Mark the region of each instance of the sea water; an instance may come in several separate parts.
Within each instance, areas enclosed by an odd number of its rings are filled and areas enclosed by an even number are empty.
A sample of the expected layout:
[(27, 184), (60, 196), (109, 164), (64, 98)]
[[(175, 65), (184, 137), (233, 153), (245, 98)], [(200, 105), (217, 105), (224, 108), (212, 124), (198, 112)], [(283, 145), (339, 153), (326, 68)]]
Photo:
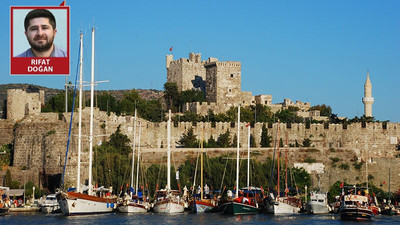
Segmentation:
[(0, 217), (0, 224), (10, 224), (21, 225), (25, 224), (34, 225), (58, 224), (77, 225), (82, 225), (91, 224), (95, 225), (120, 224), (216, 224), (220, 225), (225, 224), (235, 224), (239, 223), (244, 224), (302, 224), (307, 225), (316, 224), (320, 225), (327, 224), (400, 224), (400, 216), (393, 216), (379, 215), (375, 216), (372, 222), (357, 222), (341, 221), (339, 215), (335, 214), (315, 215), (300, 214), (294, 215), (273, 215), (261, 214), (253, 215), (231, 216), (223, 215), (216, 213), (193, 214), (189, 213), (183, 213), (170, 215), (153, 213), (135, 214), (130, 214), (116, 213), (93, 215), (75, 216), (65, 216), (61, 214), (25, 213), (13, 213)]

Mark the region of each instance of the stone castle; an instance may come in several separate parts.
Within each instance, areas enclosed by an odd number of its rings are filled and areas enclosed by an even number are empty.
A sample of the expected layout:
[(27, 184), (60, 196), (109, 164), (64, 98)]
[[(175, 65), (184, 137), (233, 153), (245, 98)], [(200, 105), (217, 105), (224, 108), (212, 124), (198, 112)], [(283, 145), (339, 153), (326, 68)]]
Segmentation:
[[(285, 124), (279, 123), (267, 124), (269, 134), (275, 141), (278, 125), (282, 134), (287, 134), (289, 147), (308, 139), (312, 140), (312, 148), (290, 147), (289, 152), (290, 164), (301, 163), (308, 157), (316, 158), (317, 163), (303, 165), (309, 172), (322, 180), (322, 187), (326, 188), (333, 183), (339, 180), (356, 183), (361, 181), (366, 172), (354, 170), (351, 165), (356, 162), (369, 162), (370, 174), (375, 177), (375, 182), (381, 183), (388, 180), (387, 176), (388, 164), (392, 169), (392, 174), (400, 174), (400, 164), (398, 147), (400, 138), (400, 123), (379, 123), (354, 123), (349, 125), (335, 124)], [(61, 117), (56, 113), (40, 113), (43, 100), (43, 91), (8, 90), (7, 119), (0, 121), (0, 145), (12, 144), (14, 149), (13, 165), (9, 167), (15, 180), (24, 181), (24, 174), (37, 185), (47, 185), (51, 190), (58, 186), (59, 181), (43, 181), (43, 175), (59, 177), (64, 166), (69, 123), (72, 113), (63, 113)], [(240, 104), (254, 104), (253, 100), (268, 105), (273, 105), (271, 95), (251, 96), (251, 92), (242, 92), (240, 88), (240, 62), (219, 62), (214, 57), (202, 62), (200, 54), (191, 53), (189, 60), (181, 59), (173, 61), (172, 56), (167, 56), (168, 81), (177, 83), (180, 90), (186, 90), (194, 88), (209, 90), (207, 98), (211, 102), (196, 105), (211, 107), (226, 104), (236, 105), (234, 96), (243, 100)], [(188, 158), (196, 156), (198, 149), (179, 148), (178, 141), (190, 128), (194, 128), (194, 133), (199, 136), (202, 128), (205, 132), (204, 138), (217, 137), (230, 129), (232, 138), (238, 127), (242, 133), (239, 143), (247, 143), (247, 135), (246, 123), (197, 123), (181, 122), (173, 124), (172, 133), (172, 146), (176, 163), (181, 164)], [(165, 159), (167, 132), (166, 122), (155, 123), (139, 119), (142, 123), (142, 134), (141, 139), (144, 165), (155, 163), (164, 163)], [(94, 122), (95, 137), (93, 143), (102, 144), (120, 126), (123, 133), (133, 140), (134, 120), (133, 116), (118, 116), (95, 109)], [(72, 134), (66, 170), (66, 183), (73, 186), (76, 179), (78, 137)], [(255, 123), (251, 131), (257, 146), (252, 149), (257, 160), (263, 160), (272, 156), (273, 148), (263, 148), (259, 146), (263, 123)], [(88, 140), (83, 139), (80, 175), (84, 179), (88, 179)], [(331, 157), (339, 157), (342, 163), (350, 165), (350, 171), (345, 173), (332, 164)], [(83, 135), (87, 136), (89, 132), (89, 111), (86, 107), (83, 111)], [(229, 149), (206, 149), (207, 154), (214, 156), (236, 151)], [(373, 96), (368, 75), (366, 85), (367, 89), (364, 98)], [(392, 175), (392, 188), (400, 187), (400, 177)], [(77, 135), (77, 117), (73, 117), (72, 133)], [(280, 107), (294, 104), (290, 100), (286, 100)], [(0, 172), (0, 183), (5, 175), (5, 167)], [(231, 97), (224, 99), (225, 94)], [(306, 113), (307, 106), (303, 106)]]
[(189, 53), (189, 59), (181, 58), (177, 60), (173, 60), (173, 55), (166, 55), (167, 82), (173, 82), (177, 84), (179, 91), (192, 90), (200, 90), (204, 92), (206, 98), (206, 102), (187, 103), (183, 111), (189, 111), (203, 115), (207, 115), (208, 111), (212, 110), (216, 113), (224, 113), (233, 106), (246, 106), (258, 104), (265, 105), (271, 108), (271, 111), (274, 113), (282, 109), (286, 109), (290, 106), (298, 107), (299, 111), (296, 112), (299, 117), (310, 118), (317, 120), (327, 120), (328, 118), (320, 116), (320, 111), (309, 111), (310, 107), (310, 103), (304, 103), (300, 101), (293, 102), (289, 99), (284, 99), (284, 103), (272, 104), (272, 95), (261, 95), (253, 96), (251, 92), (241, 91), (241, 63), (236, 61), (219, 62), (217, 58), (210, 57), (206, 60), (201, 61), (201, 53)]

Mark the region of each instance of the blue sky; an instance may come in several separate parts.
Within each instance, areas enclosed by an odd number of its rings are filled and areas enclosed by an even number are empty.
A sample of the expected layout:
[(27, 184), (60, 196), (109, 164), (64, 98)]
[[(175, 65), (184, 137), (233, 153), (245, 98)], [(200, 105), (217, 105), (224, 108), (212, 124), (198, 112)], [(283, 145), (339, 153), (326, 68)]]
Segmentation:
[[(202, 58), (215, 57), (222, 61), (240, 61), (242, 65), (242, 91), (251, 91), (253, 95), (268, 94), (273, 95), (273, 103), (280, 103), (285, 98), (311, 103), (311, 105), (326, 104), (332, 107), (334, 113), (351, 118), (364, 115), (362, 100), (364, 83), (368, 69), (373, 88), (372, 94), (375, 99), (373, 106), (373, 114), (376, 119), (400, 122), (400, 1), (394, 0), (377, 1), (367, 0), (348, 0), (328, 1), (318, 0), (244, 1), (227, 0), (179, 1), (158, 0), (152, 1), (136, 1), (66, 0), (71, 9), (71, 75), (68, 80), (74, 79), (78, 57), (79, 33), (82, 29), (85, 34), (85, 81), (90, 77), (90, 67), (91, 27), (94, 21), (96, 28), (96, 80), (110, 80), (107, 84), (99, 84), (98, 89), (162, 89), (166, 79), (165, 55), (170, 54), (169, 49), (172, 45), (174, 58), (188, 58), (189, 52), (202, 53)], [(9, 51), (10, 35), (3, 31), (0, 40), (2, 44), (0, 55), (0, 83), (30, 83), (55, 88), (63, 88), (66, 76), (9, 76)], [(61, 4), (62, 0), (1, 0), (0, 27), (9, 28), (10, 6), (53, 6)]]

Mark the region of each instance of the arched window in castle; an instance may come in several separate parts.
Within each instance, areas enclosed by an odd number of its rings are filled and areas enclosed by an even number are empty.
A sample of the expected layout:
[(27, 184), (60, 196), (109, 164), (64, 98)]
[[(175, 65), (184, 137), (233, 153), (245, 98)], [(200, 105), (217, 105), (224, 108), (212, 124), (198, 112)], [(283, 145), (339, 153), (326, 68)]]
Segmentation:
[(233, 78), (234, 76), (234, 74), (230, 74), (230, 77)]
[(229, 92), (231, 92), (231, 89), (229, 89)]

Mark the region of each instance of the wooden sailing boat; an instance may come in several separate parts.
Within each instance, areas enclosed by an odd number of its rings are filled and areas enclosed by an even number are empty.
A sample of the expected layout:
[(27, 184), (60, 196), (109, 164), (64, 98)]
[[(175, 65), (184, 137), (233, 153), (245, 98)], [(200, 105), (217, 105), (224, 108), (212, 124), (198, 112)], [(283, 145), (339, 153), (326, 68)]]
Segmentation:
[(189, 207), (193, 213), (200, 213), (212, 211), (217, 205), (217, 201), (213, 199), (213, 197), (207, 193), (204, 193), (206, 187), (204, 187), (203, 182), (203, 164), (204, 166), (203, 159), (203, 131), (202, 129), (201, 144), (200, 142), (201, 148), (200, 156), (201, 166), (201, 170), (200, 175), (201, 173), (200, 186), (200, 196), (195, 195), (191, 201), (189, 203)]
[[(78, 164), (77, 187), (76, 192), (59, 192), (57, 195), (57, 199), (64, 215), (91, 214), (112, 212), (116, 207), (116, 198), (110, 197), (101, 197), (103, 192), (109, 192), (109, 190), (104, 188), (97, 188), (94, 196), (92, 193), (92, 162), (93, 140), (93, 119), (94, 85), (94, 27), (92, 30), (92, 54), (91, 87), (91, 103), (90, 124), (89, 147), (89, 171), (88, 194), (81, 193), (80, 186), (80, 157), (81, 123), (82, 101), (82, 89), (83, 83), (82, 79), (83, 55), (83, 33), (80, 34), (80, 82), (80, 95), (79, 110), (80, 114), (79, 119)], [(96, 196), (98, 191), (100, 196)], [(72, 117), (71, 122), (72, 124)]]
[[(223, 209), (223, 214), (238, 215), (255, 214), (259, 213), (258, 203), (257, 202), (257, 198), (259, 198), (259, 194), (261, 193), (261, 189), (257, 190), (256, 188), (251, 188), (249, 184), (249, 164), (250, 138), (248, 139), (248, 156), (247, 187), (239, 190), (239, 165), (240, 133), (240, 106), (238, 107), (237, 140), (237, 151), (236, 182), (236, 187), (235, 198), (229, 202), (225, 203), (221, 206)], [(251, 136), (249, 131), (249, 137)], [(249, 129), (250, 130), (250, 126)]]
[[(141, 129), (141, 123), (139, 120), (139, 134), (138, 149), (137, 164), (136, 185), (135, 194), (134, 196), (132, 192), (133, 188), (133, 182), (134, 160), (134, 154), (135, 148), (133, 148), (132, 167), (131, 191), (130, 195), (125, 194), (124, 198), (122, 203), (118, 204), (118, 208), (117, 206), (118, 211), (125, 213), (144, 213), (150, 210), (150, 206), (149, 202), (146, 202), (146, 198), (143, 195), (143, 191), (141, 195), (138, 191), (139, 181), (138, 177), (139, 177), (140, 152)], [(135, 108), (134, 137), (134, 146), (136, 142), (135, 140), (136, 138), (136, 120), (137, 112)]]
[[(286, 187), (285, 192), (285, 196), (281, 197), (280, 194), (280, 161), (279, 138), (279, 129), (280, 123), (278, 119), (277, 134), (277, 138), (275, 142), (275, 147), (277, 150), (277, 191), (276, 196), (271, 192), (264, 200), (265, 204), (264, 208), (267, 213), (276, 214), (292, 214), (300, 212), (301, 204), (301, 199), (293, 197), (287, 196), (288, 189), (287, 186), (287, 153), (286, 156), (286, 178), (285, 185)], [(287, 136), (286, 138), (286, 147), (287, 145)], [(273, 176), (273, 173), (270, 174)]]
[(180, 190), (171, 190), (171, 179), (170, 175), (171, 159), (171, 148), (170, 144), (171, 140), (171, 110), (169, 110), (169, 117), (167, 125), (167, 150), (168, 154), (167, 161), (167, 184), (166, 189), (162, 189), (157, 191), (155, 195), (155, 201), (153, 209), (155, 213), (169, 213), (167, 214), (175, 213), (179, 213), (184, 212), (184, 205), (185, 205), (183, 200), (180, 196)]

